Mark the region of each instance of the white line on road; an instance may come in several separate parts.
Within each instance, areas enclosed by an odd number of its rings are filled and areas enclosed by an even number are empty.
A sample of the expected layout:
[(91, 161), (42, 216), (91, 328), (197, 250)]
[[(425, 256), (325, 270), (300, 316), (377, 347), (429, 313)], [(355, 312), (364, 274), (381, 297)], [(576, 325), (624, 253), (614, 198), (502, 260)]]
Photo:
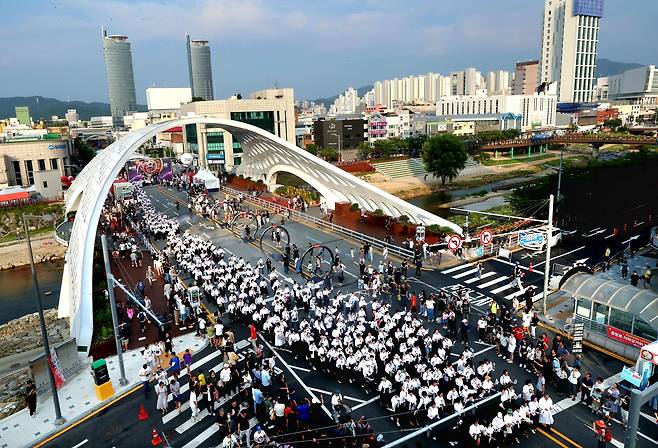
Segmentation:
[(297, 370), (305, 372), (311, 372), (311, 370), (306, 368), (301, 367), (292, 365), (290, 365), (291, 368)]
[(476, 273), (479, 270), (476, 268), (451, 276), (456, 279), (457, 279), (468, 276), (468, 275)]
[[(321, 389), (309, 387), (307, 388), (315, 392), (321, 393), (327, 395), (333, 395), (333, 393), (332, 392)], [(359, 403), (365, 403), (365, 400), (358, 399), (347, 395), (343, 395), (343, 398), (352, 401)]]
[(509, 277), (506, 276), (502, 276), (495, 279), (485, 283), (481, 285), (477, 285), (478, 288), (485, 288), (489, 286), (493, 285), (506, 280), (509, 280)]
[(193, 224), (188, 220), (184, 221), (189, 225), (192, 226)]
[(352, 407), (352, 411), (368, 405), (380, 398), (380, 395), (377, 395), (369, 400)]
[(211, 239), (211, 238), (207, 233), (203, 232), (202, 233), (206, 238)]
[(87, 443), (88, 443), (88, 439), (86, 439), (81, 442), (73, 446), (72, 448), (78, 448), (82, 446)]
[[(497, 258), (493, 258), (493, 260), (498, 261), (498, 262), (512, 266), (517, 266), (517, 264), (503, 259)], [(540, 270), (534, 269), (534, 266), (532, 272), (535, 272), (542, 275), (544, 274), (544, 272)], [(518, 267), (524, 270), (529, 271), (529, 267), (518, 265)]]
[[(281, 362), (290, 372), (292, 375), (298, 382), (307, 392), (312, 398), (318, 399), (317, 397), (310, 389), (301, 379), (297, 374), (281, 356), (277, 351), (275, 351), (271, 345), (263, 336), (259, 334), (258, 336), (267, 346)], [(325, 413), (332, 419), (332, 413), (328, 410), (324, 404), (322, 404), (322, 408)]]
[(474, 265), (474, 263), (466, 263), (461, 265), (442, 271), (441, 272), (441, 273), (446, 274), (469, 267)]
[(614, 237), (615, 235), (614, 233), (609, 235), (605, 237), (604, 238), (604, 239), (608, 239)]
[[(582, 246), (578, 248), (560, 255), (553, 257), (551, 257), (551, 261), (553, 261), (560, 258), (571, 254), (581, 250), (585, 248), (587, 246)], [(545, 264), (545, 260), (542, 262), (538, 263), (535, 265), (533, 266), (539, 266), (543, 264)]]
[(515, 292), (506, 296), (505, 295), (505, 299), (510, 300), (517, 296), (518, 296), (522, 295), (525, 291), (525, 289), (521, 289), (523, 290), (517, 291)]
[(496, 294), (512, 287), (515, 286), (510, 283), (490, 291), (492, 294)]
[(486, 272), (482, 274), (479, 278), (477, 276), (475, 277), (464, 281), (465, 284), (468, 284), (484, 279), (497, 274), (495, 271), (489, 271), (491, 272)]

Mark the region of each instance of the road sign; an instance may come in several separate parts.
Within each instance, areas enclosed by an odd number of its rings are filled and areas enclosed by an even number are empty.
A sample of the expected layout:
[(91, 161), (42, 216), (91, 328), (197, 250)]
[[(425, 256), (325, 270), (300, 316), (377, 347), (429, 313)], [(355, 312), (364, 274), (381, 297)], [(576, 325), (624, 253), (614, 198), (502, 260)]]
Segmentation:
[(582, 353), (583, 349), (582, 344), (584, 333), (584, 323), (574, 323), (574, 330), (572, 348), (572, 353)]
[(534, 232), (519, 232), (519, 245), (523, 246), (526, 245), (540, 245), (544, 243), (546, 237), (544, 233)]
[(462, 240), (458, 235), (453, 235), (449, 238), (448, 243), (448, 248), (453, 251), (457, 250), (460, 246), (461, 248)]
[(419, 241), (423, 241), (425, 238), (425, 234), (426, 230), (425, 226), (417, 226), (416, 231), (416, 240)]
[(480, 240), (483, 245), (488, 245), (492, 243), (493, 236), (492, 232), (488, 229), (485, 229), (480, 235)]

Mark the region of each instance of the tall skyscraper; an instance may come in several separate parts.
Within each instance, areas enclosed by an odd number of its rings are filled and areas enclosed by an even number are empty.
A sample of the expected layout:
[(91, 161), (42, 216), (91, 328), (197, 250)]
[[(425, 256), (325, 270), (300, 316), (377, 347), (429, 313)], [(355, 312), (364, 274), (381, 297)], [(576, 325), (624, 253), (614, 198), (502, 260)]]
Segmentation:
[(193, 97), (200, 97), (206, 100), (214, 100), (214, 95), (210, 48), (207, 40), (192, 40), (189, 35), (186, 35), (186, 40), (188, 61), (190, 84)]
[(123, 126), (123, 117), (137, 111), (134, 77), (132, 61), (131, 46), (127, 36), (121, 35), (107, 35), (107, 31), (103, 28), (102, 32), (104, 57), (108, 84), (108, 92), (112, 117), (114, 126)]
[(529, 61), (516, 62), (515, 74), (513, 84), (513, 95), (531, 95), (536, 91), (538, 84), (538, 80), (539, 60), (533, 60)]
[(542, 38), (542, 51), (540, 63), (540, 82), (558, 82), (558, 101), (563, 102), (588, 102), (592, 100), (594, 87), (594, 74), (596, 66), (599, 26), (599, 21), (603, 16), (604, 0), (545, 0), (545, 5)]

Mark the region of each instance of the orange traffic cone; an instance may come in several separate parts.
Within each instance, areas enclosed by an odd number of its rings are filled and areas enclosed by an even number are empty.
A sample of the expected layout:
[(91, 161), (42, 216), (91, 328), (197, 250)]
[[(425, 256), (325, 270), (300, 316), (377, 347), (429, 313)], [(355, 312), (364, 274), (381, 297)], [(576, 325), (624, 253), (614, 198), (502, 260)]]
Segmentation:
[(529, 266), (528, 270), (529, 272), (533, 272), (533, 264), (531, 260)]
[(138, 415), (138, 419), (139, 421), (143, 421), (149, 418), (149, 416), (143, 404), (141, 404), (140, 407)]
[(152, 446), (156, 446), (161, 444), (162, 443), (162, 439), (159, 434), (155, 428), (153, 428), (152, 431), (152, 438), (151, 442)]

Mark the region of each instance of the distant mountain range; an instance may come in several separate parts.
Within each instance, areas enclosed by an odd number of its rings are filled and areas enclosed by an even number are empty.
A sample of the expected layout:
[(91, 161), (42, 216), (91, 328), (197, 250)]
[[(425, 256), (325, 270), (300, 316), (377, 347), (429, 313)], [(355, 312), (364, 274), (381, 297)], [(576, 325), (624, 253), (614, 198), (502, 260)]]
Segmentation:
[(597, 65), (595, 73), (596, 78), (600, 77), (611, 76), (616, 75), (628, 70), (641, 67), (646, 64), (632, 63), (626, 63), (614, 61), (608, 59), (602, 58), (597, 58)]
[[(339, 95), (333, 95), (335, 96), (325, 98), (321, 98), (310, 100), (317, 104), (322, 103), (328, 108), (337, 99)], [(372, 85), (366, 85), (356, 89), (359, 97), (361, 97), (366, 93), (375, 87)]]
[[(27, 97), (12, 97), (0, 98), (0, 118), (15, 117), (15, 106), (28, 106), (32, 120), (37, 121), (41, 119), (49, 119), (54, 115), (63, 118), (68, 109), (76, 109), (81, 120), (88, 120), (93, 116), (105, 116), (110, 115), (110, 104), (101, 102), (63, 101), (52, 98), (47, 98), (40, 96), (31, 96)], [(145, 111), (147, 110), (145, 105), (138, 105), (138, 111)]]

